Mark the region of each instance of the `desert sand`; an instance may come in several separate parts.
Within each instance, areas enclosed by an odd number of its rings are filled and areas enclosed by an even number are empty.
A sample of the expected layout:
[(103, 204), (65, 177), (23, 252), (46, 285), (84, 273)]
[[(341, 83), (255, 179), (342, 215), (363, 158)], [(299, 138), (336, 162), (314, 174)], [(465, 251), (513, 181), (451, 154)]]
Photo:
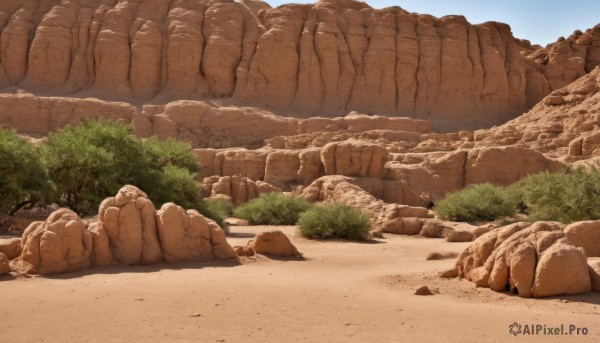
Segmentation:
[[(258, 232), (274, 228), (283, 230), (304, 255), (305, 259), (279, 260), (264, 257), (244, 258), (239, 262), (162, 264), (151, 266), (97, 268), (83, 272), (44, 277), (20, 278), (7, 282), (6, 276), (0, 279), (0, 292), (4, 295), (0, 309), (0, 341), (7, 342), (59, 341), (68, 342), (180, 341), (185, 342), (298, 342), (430, 342), (442, 339), (446, 342), (492, 342), (515, 339), (507, 330), (512, 322), (554, 326), (571, 324), (589, 328), (588, 336), (570, 336), (565, 339), (572, 342), (599, 341), (600, 331), (596, 331), (600, 310), (600, 293), (555, 297), (533, 300), (480, 288), (465, 280), (439, 278), (436, 274), (454, 266), (455, 258), (426, 262), (427, 255), (432, 252), (461, 252), (470, 243), (449, 243), (441, 239), (428, 239), (417, 236), (386, 235), (385, 239), (365, 243), (308, 240), (297, 236), (295, 227), (232, 226), (228, 240), (231, 245), (243, 245)], [(537, 336), (520, 336), (518, 341), (547, 342), (563, 337)], [(415, 290), (424, 284), (440, 292), (432, 296), (414, 296)]]

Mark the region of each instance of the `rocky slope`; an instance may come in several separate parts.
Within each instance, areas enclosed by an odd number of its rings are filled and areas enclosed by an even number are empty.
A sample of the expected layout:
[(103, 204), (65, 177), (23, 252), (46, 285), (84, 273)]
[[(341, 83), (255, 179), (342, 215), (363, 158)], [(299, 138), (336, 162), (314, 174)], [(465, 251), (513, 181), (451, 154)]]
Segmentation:
[(600, 156), (600, 135), (598, 131), (600, 127), (600, 68), (595, 68), (592, 72), (582, 77), (568, 86), (554, 91), (527, 113), (498, 127), (475, 132), (474, 138), (477, 146), (514, 145), (534, 149), (571, 162), (578, 161)]
[(23, 89), (41, 95), (87, 97), (124, 101), (139, 105), (146, 102), (161, 103), (183, 99), (214, 99), (224, 104), (249, 105), (296, 116), (336, 116), (353, 110), (369, 114), (398, 115), (431, 120), (437, 129), (473, 129), (503, 123), (528, 110), (552, 90), (570, 83), (600, 63), (600, 36), (597, 28), (541, 51), (523, 41), (515, 40), (508, 25), (492, 22), (473, 26), (460, 16), (437, 18), (407, 12), (398, 7), (376, 10), (363, 3), (347, 0), (324, 0), (310, 5), (286, 5), (274, 9), (260, 1), (194, 0), (51, 0), (37, 1), (16, 0), (0, 2), (0, 86), (8, 93)]

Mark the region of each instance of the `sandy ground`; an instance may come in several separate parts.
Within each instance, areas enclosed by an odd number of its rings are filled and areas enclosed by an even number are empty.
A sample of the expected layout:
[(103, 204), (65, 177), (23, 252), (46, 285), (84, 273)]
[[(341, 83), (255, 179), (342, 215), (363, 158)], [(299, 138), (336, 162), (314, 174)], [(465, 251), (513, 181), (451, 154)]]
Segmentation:
[[(296, 236), (294, 227), (281, 227), (305, 256), (306, 261), (292, 260), (247, 259), (239, 263), (161, 265), (148, 267), (127, 267), (91, 270), (86, 272), (43, 278), (0, 279), (0, 342), (117, 342), (150, 341), (215, 342), (433, 342), (564, 341), (569, 342), (600, 341), (600, 294), (533, 300), (477, 288), (467, 281), (439, 279), (436, 274), (451, 267), (456, 259), (426, 262), (425, 257), (431, 252), (461, 252), (468, 243), (448, 243), (442, 240), (389, 235), (375, 243), (325, 242), (307, 240)], [(571, 324), (588, 328), (588, 336), (512, 336), (507, 327), (513, 323), (555, 326)], [(266, 227), (232, 226), (231, 245), (241, 245)], [(432, 296), (417, 296), (412, 293), (422, 284), (439, 289), (439, 294)]]

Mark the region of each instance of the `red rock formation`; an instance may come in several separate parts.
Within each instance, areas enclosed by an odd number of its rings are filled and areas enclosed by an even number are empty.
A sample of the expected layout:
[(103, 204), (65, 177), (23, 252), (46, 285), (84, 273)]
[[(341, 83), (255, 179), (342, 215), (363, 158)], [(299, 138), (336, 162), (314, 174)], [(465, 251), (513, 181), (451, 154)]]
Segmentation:
[[(259, 1), (205, 0), (151, 0), (145, 1), (89, 0), (57, 0), (37, 1), (15, 0), (0, 2), (0, 88), (14, 91), (15, 87), (45, 95), (71, 95), (137, 103), (150, 101), (163, 103), (181, 99), (227, 99), (228, 103), (250, 105), (301, 116), (334, 116), (355, 110), (370, 114), (400, 115), (431, 120), (436, 127), (444, 129), (485, 127), (504, 122), (529, 109), (552, 90), (570, 83), (600, 63), (600, 52), (598, 28), (571, 37), (539, 51), (513, 38), (508, 25), (492, 22), (472, 26), (461, 16), (434, 17), (409, 13), (398, 7), (376, 10), (363, 3), (349, 0), (323, 0), (314, 4), (273, 7)], [(102, 114), (114, 114), (112, 107)]]

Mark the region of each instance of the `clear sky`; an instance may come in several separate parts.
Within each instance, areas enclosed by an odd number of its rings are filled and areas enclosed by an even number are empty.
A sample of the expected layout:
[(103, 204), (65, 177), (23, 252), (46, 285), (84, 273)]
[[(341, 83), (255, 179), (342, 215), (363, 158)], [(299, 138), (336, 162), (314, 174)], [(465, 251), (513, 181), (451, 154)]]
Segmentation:
[[(554, 41), (561, 36), (568, 36), (577, 29), (584, 31), (600, 23), (600, 0), (446, 0), (366, 0), (368, 4), (375, 8), (382, 8), (392, 6), (399, 6), (410, 12), (429, 14), (439, 17), (452, 14), (457, 14), (465, 16), (469, 22), (474, 24), (489, 21), (497, 21), (506, 23), (510, 25), (514, 35), (518, 38), (527, 39), (536, 44), (545, 45)], [(267, 0), (268, 3), (274, 7), (287, 3), (310, 3), (315, 2), (308, 0)]]

